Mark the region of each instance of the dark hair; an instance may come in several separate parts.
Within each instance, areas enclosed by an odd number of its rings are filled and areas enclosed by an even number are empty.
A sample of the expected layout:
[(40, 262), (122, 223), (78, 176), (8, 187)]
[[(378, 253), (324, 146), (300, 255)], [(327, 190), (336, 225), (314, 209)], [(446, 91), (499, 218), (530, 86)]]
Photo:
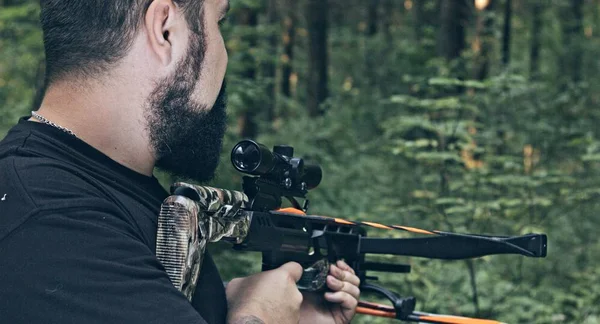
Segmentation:
[[(129, 50), (143, 18), (152, 0), (41, 0), (41, 11), (40, 18), (43, 31), (43, 35), (46, 58), (46, 86), (62, 78), (71, 77), (80, 77), (84, 78), (98, 75), (108, 70), (112, 64), (123, 58)], [(184, 12), (189, 25), (194, 32), (199, 33), (201, 28), (202, 8), (203, 0), (173, 0)]]

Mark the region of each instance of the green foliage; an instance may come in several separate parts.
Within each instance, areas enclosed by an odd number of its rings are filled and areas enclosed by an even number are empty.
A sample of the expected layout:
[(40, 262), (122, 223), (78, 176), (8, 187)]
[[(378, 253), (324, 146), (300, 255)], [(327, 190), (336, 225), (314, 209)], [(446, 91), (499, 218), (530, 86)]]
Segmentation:
[(39, 65), (43, 55), (42, 36), (38, 21), (39, 9), (37, 4), (28, 3), (22, 5), (0, 8), (0, 137), (4, 135), (7, 130), (14, 124), (17, 118), (26, 114), (31, 108), (35, 92), (35, 83)]

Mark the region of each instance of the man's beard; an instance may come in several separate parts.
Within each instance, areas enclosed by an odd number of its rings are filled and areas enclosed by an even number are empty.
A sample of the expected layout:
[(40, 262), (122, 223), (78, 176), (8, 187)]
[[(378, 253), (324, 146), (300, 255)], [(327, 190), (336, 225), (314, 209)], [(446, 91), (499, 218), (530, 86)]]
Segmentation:
[(190, 179), (200, 182), (212, 180), (219, 161), (223, 138), (226, 128), (226, 101), (225, 82), (224, 80), (219, 94), (212, 109), (196, 102), (191, 97), (200, 76), (205, 49), (202, 43), (204, 36), (192, 33), (188, 50), (187, 57), (179, 63), (174, 74), (160, 82), (151, 95), (149, 101), (149, 110), (146, 116), (146, 120), (151, 142), (157, 158), (156, 166), (177, 177)]

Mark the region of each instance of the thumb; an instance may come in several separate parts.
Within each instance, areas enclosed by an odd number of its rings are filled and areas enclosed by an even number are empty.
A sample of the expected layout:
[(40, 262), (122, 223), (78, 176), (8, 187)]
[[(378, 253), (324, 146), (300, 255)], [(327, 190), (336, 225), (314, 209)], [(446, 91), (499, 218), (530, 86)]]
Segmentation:
[(293, 282), (298, 282), (300, 279), (304, 271), (302, 267), (299, 263), (295, 262), (288, 262), (279, 268), (285, 271), (289, 274), (289, 276), (295, 281)]

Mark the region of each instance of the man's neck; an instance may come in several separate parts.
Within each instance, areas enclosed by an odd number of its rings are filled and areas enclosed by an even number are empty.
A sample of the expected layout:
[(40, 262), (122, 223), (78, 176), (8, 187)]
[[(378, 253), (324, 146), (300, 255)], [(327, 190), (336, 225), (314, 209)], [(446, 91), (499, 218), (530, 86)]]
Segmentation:
[(145, 119), (143, 115), (144, 97), (140, 86), (137, 94), (125, 86), (102, 83), (79, 85), (67, 82), (61, 82), (48, 88), (38, 113), (50, 121), (74, 132), (76, 136), (117, 162), (137, 172), (148, 176), (152, 175), (155, 162), (155, 158), (148, 139)]

